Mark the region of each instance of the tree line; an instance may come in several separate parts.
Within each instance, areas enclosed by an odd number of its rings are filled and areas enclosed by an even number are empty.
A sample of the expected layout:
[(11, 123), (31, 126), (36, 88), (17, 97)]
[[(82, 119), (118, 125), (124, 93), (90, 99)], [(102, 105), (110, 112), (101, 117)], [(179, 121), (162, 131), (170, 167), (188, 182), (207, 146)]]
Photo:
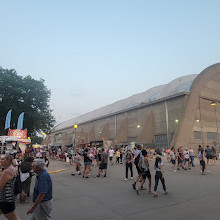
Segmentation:
[(37, 80), (33, 79), (30, 75), (23, 77), (19, 75), (14, 69), (4, 69), (0, 67), (0, 135), (7, 135), (7, 131), (5, 129), (5, 120), (7, 112), (12, 109), (11, 125), (10, 129), (16, 129), (18, 117), (20, 113), (24, 112), (24, 121), (23, 128), (27, 130), (29, 136), (35, 136), (37, 131), (42, 130), (47, 133), (54, 125), (55, 120), (51, 110), (49, 106), (50, 97), (51, 93), (49, 89), (44, 85), (44, 79)]

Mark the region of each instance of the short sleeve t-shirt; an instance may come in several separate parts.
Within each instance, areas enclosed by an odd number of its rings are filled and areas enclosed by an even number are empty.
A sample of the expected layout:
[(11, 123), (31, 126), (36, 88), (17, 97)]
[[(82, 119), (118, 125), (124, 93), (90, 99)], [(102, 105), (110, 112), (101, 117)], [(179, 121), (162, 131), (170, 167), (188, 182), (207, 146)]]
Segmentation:
[(45, 170), (36, 176), (36, 181), (33, 194), (33, 202), (35, 202), (37, 198), (40, 193), (44, 193), (45, 195), (42, 201), (47, 201), (52, 199), (52, 181), (50, 176), (46, 170)]
[(212, 155), (212, 151), (211, 148), (206, 148), (205, 151), (206, 155), (208, 156)]
[(103, 157), (103, 161), (102, 162), (103, 164), (107, 164), (108, 162), (108, 154), (106, 152), (102, 152), (101, 157)]
[(184, 157), (185, 159), (189, 159), (189, 151), (184, 151)]
[(113, 157), (114, 153), (114, 151), (115, 150), (111, 149), (109, 151), (109, 157)]
[(172, 150), (170, 153), (170, 156), (171, 160), (175, 160), (175, 154)]

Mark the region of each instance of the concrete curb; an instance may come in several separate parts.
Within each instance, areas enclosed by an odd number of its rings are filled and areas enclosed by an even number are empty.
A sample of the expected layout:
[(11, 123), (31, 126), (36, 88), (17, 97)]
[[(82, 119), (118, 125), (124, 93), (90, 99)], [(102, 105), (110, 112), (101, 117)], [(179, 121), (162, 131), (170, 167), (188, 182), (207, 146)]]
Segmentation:
[(62, 169), (54, 171), (50, 171), (47, 173), (51, 174), (54, 174), (65, 171), (67, 169)]

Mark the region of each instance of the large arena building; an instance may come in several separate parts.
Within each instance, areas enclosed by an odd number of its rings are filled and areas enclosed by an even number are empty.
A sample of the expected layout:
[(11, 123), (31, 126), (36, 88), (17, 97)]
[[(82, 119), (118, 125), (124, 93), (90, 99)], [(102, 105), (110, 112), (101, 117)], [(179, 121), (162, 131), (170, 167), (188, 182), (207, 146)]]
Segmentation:
[[(155, 148), (166, 148), (172, 146), (179, 147), (177, 146), (192, 147), (196, 150), (199, 144), (204, 147), (208, 145), (216, 147), (217, 152), (219, 152), (220, 106), (220, 62), (207, 68), (199, 74), (187, 75), (174, 80), (167, 84), (158, 86), (148, 90), (146, 92), (140, 93), (93, 111), (72, 119), (59, 124), (52, 129), (45, 140), (45, 144), (53, 146), (60, 146), (63, 148), (73, 145), (81, 148), (87, 144), (99, 146), (97, 145), (109, 144), (113, 146), (125, 146), (131, 143), (141, 144), (143, 146)], [(77, 124), (77, 128), (73, 127)]]

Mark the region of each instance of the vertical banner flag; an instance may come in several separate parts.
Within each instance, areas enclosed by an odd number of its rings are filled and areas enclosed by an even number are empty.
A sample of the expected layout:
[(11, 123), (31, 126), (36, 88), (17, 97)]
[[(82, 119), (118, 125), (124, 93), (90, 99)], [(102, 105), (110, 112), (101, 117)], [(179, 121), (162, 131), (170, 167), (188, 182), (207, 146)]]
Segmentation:
[(24, 112), (22, 112), (19, 116), (17, 126), (18, 131), (19, 130), (23, 128), (23, 122), (24, 116)]
[(9, 110), (6, 117), (5, 125), (5, 129), (6, 129), (10, 128), (11, 116), (11, 114), (12, 110)]

